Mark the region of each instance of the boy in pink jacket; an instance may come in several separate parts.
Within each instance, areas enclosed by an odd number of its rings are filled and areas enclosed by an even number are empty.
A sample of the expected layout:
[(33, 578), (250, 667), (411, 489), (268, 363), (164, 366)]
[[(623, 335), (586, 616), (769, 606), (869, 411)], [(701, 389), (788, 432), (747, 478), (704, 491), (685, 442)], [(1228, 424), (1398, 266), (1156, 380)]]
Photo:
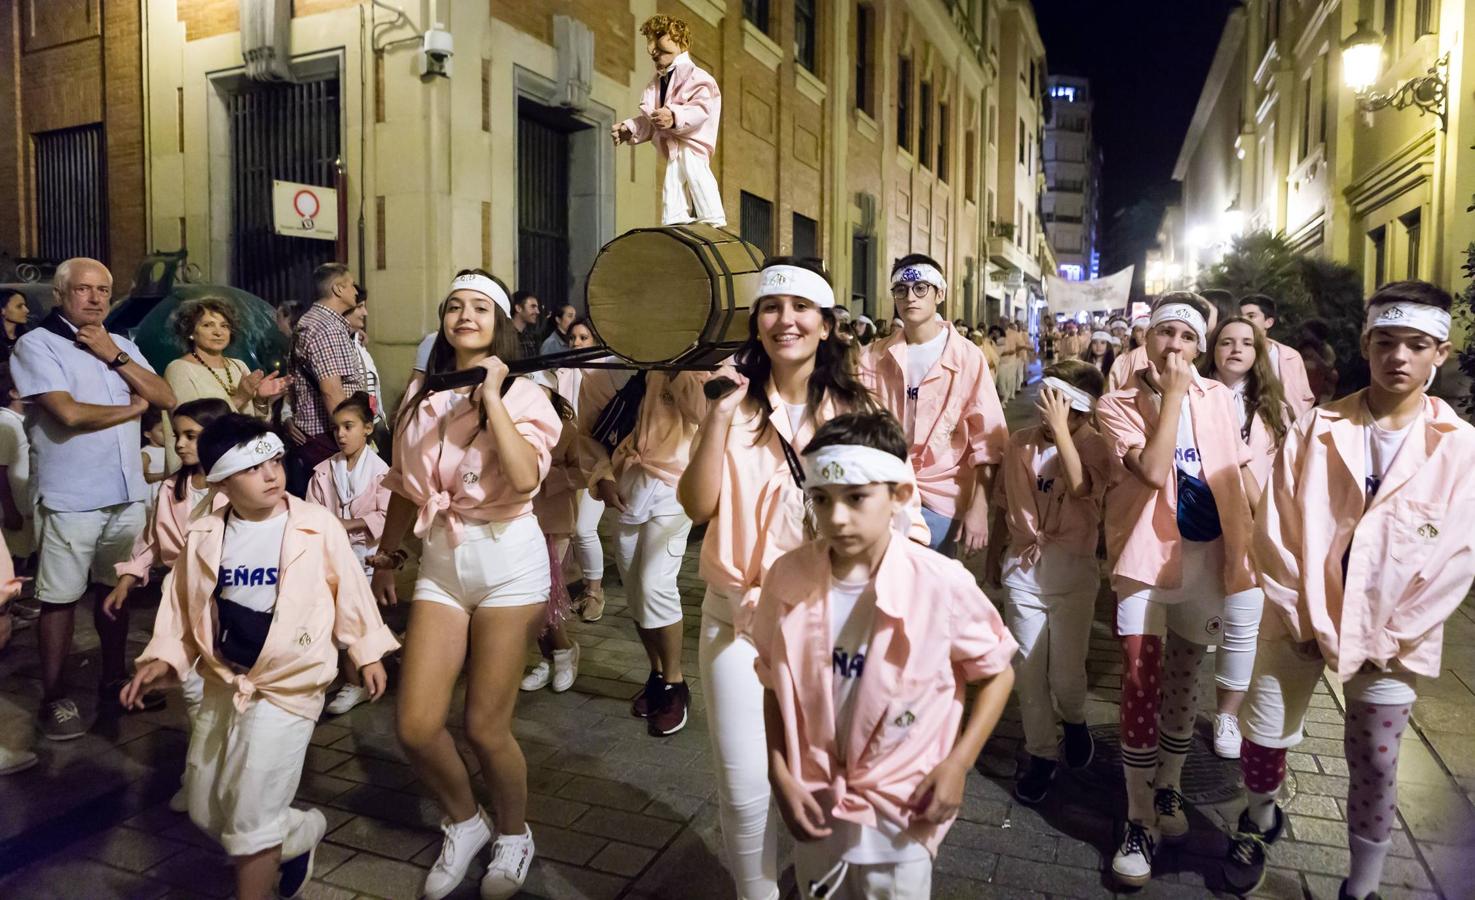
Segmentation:
[(291, 807), (326, 690), (336, 676), (339, 644), (347, 647), (371, 696), (377, 700), (386, 685), (380, 658), (398, 646), (381, 619), (364, 573), (341, 524), (328, 509), (287, 496), (282, 466), (283, 444), (260, 420), (232, 413), (209, 425), (199, 439), (199, 455), (209, 483), (227, 495), (229, 505), (191, 523), (175, 569), (166, 580), (152, 638), (119, 698), (126, 709), (138, 706), (147, 687), (182, 678), (197, 664), (205, 683), (205, 698), (193, 719), (186, 774), (191, 820), (220, 842), (235, 866), (237, 895), (242, 900), (298, 896), (310, 879), (315, 851), (326, 830), (326, 819), (317, 809), (304, 812)]
[[(915, 486), (904, 437), (894, 418), (883, 412), (839, 415), (819, 428), (802, 455), (806, 492), (814, 508), (819, 537), (780, 557), (767, 574), (752, 631), (758, 678), (763, 683), (769, 778), (781, 812), (796, 841), (795, 872), (802, 898), (930, 898), (932, 861), (961, 804), (966, 776), (998, 720), (1014, 680), (1010, 663), (1017, 646), (995, 610), (962, 565), (907, 539), (907, 508)], [(960, 736), (966, 683), (983, 682)]]
[(1286, 402), (1296, 417), (1316, 405), (1316, 398), (1310, 387), (1306, 366), (1298, 351), (1269, 337), (1270, 330), (1275, 325), (1278, 306), (1274, 299), (1264, 294), (1251, 294), (1238, 300), (1240, 314), (1265, 333), (1268, 346), (1267, 355), (1274, 373), (1281, 382)]
[(922, 254), (908, 254), (893, 265), (891, 295), (903, 327), (884, 340), (871, 344), (862, 355), (860, 377), (881, 405), (901, 421), (915, 472), (923, 516), (930, 532), (930, 547), (950, 556), (959, 545), (969, 555), (987, 545), (989, 517), (988, 502), (995, 470), (1008, 442), (1008, 432), (995, 383), (983, 351), (937, 315), (946, 295), (947, 283), (936, 260)]
[(717, 227), (726, 225), (720, 189), (710, 167), (718, 136), (721, 110), (721, 93), (714, 78), (694, 63), (689, 55), (690, 34), (687, 23), (663, 14), (648, 18), (640, 28), (656, 73), (643, 92), (639, 114), (614, 125), (611, 134), (614, 144), (653, 142), (667, 163), (663, 191), (662, 225), (679, 225), (697, 221)]
[(1240, 716), (1243, 774), (1249, 801), (1229, 848), (1224, 877), (1231, 887), (1247, 895), (1262, 883), (1268, 846), (1281, 835), (1286, 818), (1274, 799), (1285, 777), (1287, 751), (1300, 743), (1310, 697), (1328, 668), (1343, 685), (1347, 711), (1344, 735), (1350, 789), (1346, 804), (1351, 868), (1339, 896), (1361, 900), (1377, 892), (1396, 814), (1397, 755), (1420, 679), (1440, 676), (1443, 623), (1462, 603), (1475, 577), (1475, 430), (1444, 403), (1425, 394), (1434, 372), (1450, 355), (1451, 296), (1430, 283), (1409, 281), (1388, 284), (1369, 299), (1361, 350), (1369, 362), (1371, 386), (1302, 415), (1287, 436), (1256, 519), (1251, 547), (1267, 599), (1253, 678)]

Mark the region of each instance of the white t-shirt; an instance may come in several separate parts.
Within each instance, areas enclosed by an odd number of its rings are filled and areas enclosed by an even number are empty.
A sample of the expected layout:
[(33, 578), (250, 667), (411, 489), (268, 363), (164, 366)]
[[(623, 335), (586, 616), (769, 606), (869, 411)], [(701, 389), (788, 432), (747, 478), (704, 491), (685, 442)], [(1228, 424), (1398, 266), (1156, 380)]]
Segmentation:
[(791, 427), (791, 433), (797, 434), (804, 417), (807, 407), (807, 402), (803, 402), (796, 404), (792, 404), (785, 402), (784, 404), (789, 423)]
[[(846, 741), (852, 718), (856, 689), (862, 677), (874, 624), (875, 594), (868, 578), (851, 582), (832, 580), (829, 593), (829, 621), (832, 650), (832, 681), (837, 757), (843, 767), (846, 756)], [(902, 830), (888, 820), (878, 816), (878, 828), (872, 828), (838, 819), (829, 822), (833, 833), (825, 840), (831, 857), (837, 856), (852, 864), (861, 865), (886, 864), (928, 858), (926, 846), (906, 836)]]
[(30, 494), (30, 446), (25, 430), (23, 417), (9, 407), (0, 407), (0, 465), (6, 466), (9, 484), (15, 504), (22, 516), (28, 518), (34, 516), (34, 506)]
[(1175, 446), (1175, 467), (1187, 475), (1196, 478), (1202, 478), (1202, 461), (1194, 433), (1189, 400), (1185, 397), (1181, 404)]
[(1370, 419), (1368, 425), (1364, 428), (1366, 451), (1365, 495), (1369, 502), (1374, 498), (1412, 428), (1424, 420), (1421, 414), (1400, 430), (1387, 430), (1380, 427)]
[(950, 333), (944, 327), (934, 338), (919, 344), (905, 344), (906, 352), (907, 385), (906, 392), (906, 430), (909, 441), (913, 439), (915, 428), (916, 410), (920, 386), (939, 359), (945, 348)]
[(257, 612), (268, 612), (274, 609), (277, 597), (282, 545), (288, 514), (284, 511), (277, 516), (258, 522), (231, 515), (226, 526), (218, 575), (220, 597)]

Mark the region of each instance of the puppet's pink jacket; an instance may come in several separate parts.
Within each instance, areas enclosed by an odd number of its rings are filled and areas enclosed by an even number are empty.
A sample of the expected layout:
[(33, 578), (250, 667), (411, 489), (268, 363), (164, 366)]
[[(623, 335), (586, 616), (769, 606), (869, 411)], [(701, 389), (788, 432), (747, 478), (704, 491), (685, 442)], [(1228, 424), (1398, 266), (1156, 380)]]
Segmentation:
[(670, 129), (658, 129), (651, 122), (650, 115), (660, 108), (660, 75), (655, 75), (645, 88), (639, 105), (640, 113), (622, 123), (631, 130), (633, 144), (652, 140), (665, 158), (673, 159), (679, 149), (687, 148), (709, 159), (715, 151), (721, 114), (721, 93), (714, 78), (692, 61), (688, 53), (682, 52), (672, 63), (673, 73), (667, 89), (666, 107), (672, 112), (675, 121)]

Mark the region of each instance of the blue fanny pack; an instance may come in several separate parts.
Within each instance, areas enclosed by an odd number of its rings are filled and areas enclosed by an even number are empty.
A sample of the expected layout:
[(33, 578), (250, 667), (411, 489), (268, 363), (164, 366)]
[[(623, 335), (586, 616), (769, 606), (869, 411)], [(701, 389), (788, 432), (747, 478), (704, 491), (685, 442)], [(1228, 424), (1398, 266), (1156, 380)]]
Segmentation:
[(1176, 518), (1180, 535), (1186, 540), (1198, 542), (1210, 542), (1222, 536), (1222, 526), (1216, 503), (1208, 484), (1202, 480), (1177, 469), (1177, 503)]

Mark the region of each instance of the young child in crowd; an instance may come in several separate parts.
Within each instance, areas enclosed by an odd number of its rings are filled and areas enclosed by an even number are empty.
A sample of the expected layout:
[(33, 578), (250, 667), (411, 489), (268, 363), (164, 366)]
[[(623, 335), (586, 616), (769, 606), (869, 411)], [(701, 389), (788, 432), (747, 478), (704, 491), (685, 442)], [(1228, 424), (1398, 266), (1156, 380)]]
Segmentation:
[[(325, 507), (337, 515), (349, 535), (351, 546), (361, 563), (376, 552), (383, 529), (391, 492), (382, 485), (389, 466), (368, 446), (375, 430), (375, 416), (370, 393), (361, 390), (340, 403), (331, 415), (331, 429), (340, 451), (316, 466), (307, 488), (306, 499)], [(357, 670), (351, 659), (344, 655), (341, 663), (345, 681), (326, 706), (325, 712), (331, 716), (345, 714), (368, 699)], [(365, 575), (372, 575), (372, 568), (364, 563)]]
[(1274, 467), (1252, 540), (1267, 602), (1252, 684), (1239, 719), (1244, 738), (1241, 764), (1249, 801), (1229, 849), (1224, 875), (1232, 889), (1248, 895), (1263, 880), (1267, 849), (1282, 833), (1287, 819), (1275, 799), (1285, 777), (1287, 752), (1299, 743), (1312, 693), (1328, 667), (1343, 687), (1347, 711), (1344, 736), (1349, 785), (1346, 808), (1351, 867), (1338, 896), (1352, 900), (1376, 897), (1396, 815), (1400, 738), (1409, 720), (1419, 679), (1440, 677), (1444, 621), (1458, 609), (1475, 580), (1475, 478), (1475, 430), (1444, 402), (1425, 394), (1435, 372), (1450, 354), (1451, 295), (1423, 281), (1389, 283), (1369, 299), (1361, 346), (1370, 367), (1370, 386), (1298, 418)]
[[(1009, 663), (1017, 648), (997, 613), (962, 565), (907, 539), (904, 530), (915, 479), (904, 434), (890, 413), (840, 415), (818, 428), (803, 453), (806, 492), (814, 508), (819, 537), (777, 559), (764, 583), (752, 632), (763, 695), (769, 778), (783, 818), (795, 838), (796, 875), (802, 898), (922, 900), (931, 896), (932, 860), (961, 806), (966, 777), (1003, 710), (1014, 678)], [(966, 684), (982, 682), (961, 735)]]
[(1047, 368), (1038, 404), (1041, 424), (1013, 432), (995, 491), (995, 514), (987, 570), (991, 581), (1007, 589), (1006, 618), (1020, 651), (1014, 662), (1029, 764), (1015, 784), (1015, 796), (1030, 805), (1044, 799), (1055, 776), (1060, 755), (1056, 724), (1063, 724), (1064, 762), (1075, 770), (1090, 765), (1095, 748), (1084, 718), (1087, 683), (1085, 666), (1099, 580), (1096, 554), (1103, 498), (1117, 470), (1106, 442), (1090, 423), (1095, 406), (1104, 389), (1104, 375), (1082, 360), (1067, 359)]
[(168, 475), (166, 463), (164, 415), (159, 409), (150, 408), (142, 414), (141, 425), (144, 443), (142, 450), (143, 469), (146, 483), (153, 484), (163, 481)]
[(282, 443), (259, 419), (232, 413), (213, 422), (200, 436), (198, 454), (209, 483), (225, 494), (228, 504), (191, 524), (174, 570), (167, 579), (152, 638), (119, 698), (125, 708), (136, 708), (147, 688), (183, 678), (198, 664), (205, 681), (205, 696), (193, 722), (186, 774), (191, 819), (219, 841), (236, 867), (236, 895), (243, 900), (298, 896), (310, 879), (316, 849), (327, 828), (322, 812), (292, 809), (310, 739), (328, 687), (336, 676), (337, 646), (346, 645), (372, 697), (377, 698), (386, 687), (381, 657), (398, 645), (380, 617), (358, 559), (341, 524), (327, 509), (286, 495)]
[[(1231, 388), (1240, 427), (1240, 437), (1251, 453), (1249, 468), (1259, 492), (1265, 489), (1272, 464), (1295, 417), (1268, 358), (1266, 334), (1246, 317), (1234, 316), (1222, 321), (1210, 340), (1210, 353), (1206, 355), (1203, 374)], [(1241, 744), (1238, 715), (1252, 671), (1258, 633), (1263, 611), (1263, 592), (1258, 586), (1226, 597), (1221, 651), (1216, 658), (1217, 709), (1214, 722), (1214, 752), (1224, 759), (1239, 759)]]
[[(203, 429), (233, 411), (227, 402), (217, 398), (203, 398), (177, 406), (172, 415), (175, 451), (181, 462), (180, 469), (160, 483), (157, 501), (144, 528), (136, 537), (131, 558), (114, 566), (119, 581), (103, 602), (104, 614), (112, 618), (125, 603), (132, 590), (148, 585), (153, 569), (173, 569), (191, 524), (225, 503), (224, 495), (213, 495), (198, 457), (198, 439)], [(192, 670), (184, 675), (182, 687), (188, 715), (193, 720), (203, 698), (204, 685), (200, 674)], [(174, 812), (187, 811), (187, 791), (182, 777), (180, 788), (168, 802)]]
[(1097, 420), (1105, 439), (1128, 472), (1107, 493), (1104, 519), (1112, 586), (1117, 595), (1116, 626), (1124, 657), (1120, 719), (1122, 754), (1128, 798), (1128, 819), (1124, 837), (1111, 865), (1116, 881), (1139, 887), (1151, 879), (1152, 859), (1159, 840), (1182, 840), (1189, 830), (1180, 785), (1182, 767), (1191, 744), (1198, 668), (1208, 644), (1219, 642), (1227, 596), (1253, 588), (1254, 578), (1248, 557), (1252, 501), (1258, 491), (1248, 470), (1249, 449), (1239, 437), (1239, 419), (1228, 387), (1197, 375), (1192, 362), (1207, 349), (1209, 304), (1196, 294), (1174, 291), (1159, 298), (1153, 307), (1146, 343), (1146, 366), (1133, 372), (1123, 389), (1106, 394), (1097, 405)]

